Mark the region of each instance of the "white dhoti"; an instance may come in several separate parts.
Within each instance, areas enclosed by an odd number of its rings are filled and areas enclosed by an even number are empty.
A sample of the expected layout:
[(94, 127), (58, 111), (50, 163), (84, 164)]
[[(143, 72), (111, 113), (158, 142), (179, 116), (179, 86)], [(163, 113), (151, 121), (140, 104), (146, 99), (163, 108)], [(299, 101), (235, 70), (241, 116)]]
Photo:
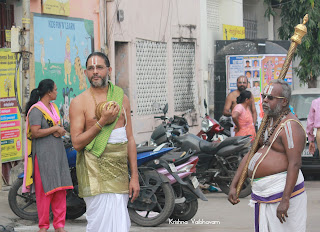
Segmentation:
[(87, 214), (86, 218), (88, 222), (86, 232), (128, 232), (130, 228), (131, 224), (130, 219), (127, 208), (128, 201), (129, 197), (128, 194), (104, 193), (98, 195), (89, 197), (84, 197), (86, 204), (86, 214)]
[(291, 196), (289, 209), (287, 210), (288, 217), (285, 217), (286, 222), (281, 223), (276, 215), (277, 208), (281, 201), (286, 182), (287, 172), (284, 172), (261, 178), (255, 179), (252, 185), (252, 195), (251, 193), (252, 200), (250, 200), (250, 206), (255, 207), (255, 232), (302, 232), (306, 231), (307, 205), (307, 197), (304, 186), (304, 178), (300, 169), (296, 185)]

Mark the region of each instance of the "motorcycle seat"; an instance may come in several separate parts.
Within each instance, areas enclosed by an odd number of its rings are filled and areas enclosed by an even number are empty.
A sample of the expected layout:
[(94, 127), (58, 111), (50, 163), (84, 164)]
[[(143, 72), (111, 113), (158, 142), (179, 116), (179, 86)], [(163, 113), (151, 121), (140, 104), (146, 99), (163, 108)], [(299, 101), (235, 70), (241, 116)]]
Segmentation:
[(200, 150), (206, 153), (215, 153), (224, 147), (230, 146), (233, 145), (239, 145), (243, 143), (243, 144), (249, 142), (250, 138), (250, 136), (234, 136), (236, 137), (231, 137), (227, 138), (221, 142), (215, 143), (210, 142), (203, 140), (199, 143)]
[(218, 148), (221, 143), (219, 142), (217, 143), (209, 142), (205, 140), (200, 140), (199, 145), (201, 151), (207, 153), (214, 153), (218, 150), (219, 150)]

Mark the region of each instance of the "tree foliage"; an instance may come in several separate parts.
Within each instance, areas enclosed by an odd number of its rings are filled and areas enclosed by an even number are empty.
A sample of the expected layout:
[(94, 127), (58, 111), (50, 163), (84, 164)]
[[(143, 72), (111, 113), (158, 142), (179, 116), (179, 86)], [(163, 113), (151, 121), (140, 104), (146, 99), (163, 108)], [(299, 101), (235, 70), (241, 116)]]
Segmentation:
[(317, 77), (320, 76), (320, 5), (320, 0), (264, 0), (264, 3), (268, 6), (264, 16), (269, 17), (276, 14), (274, 8), (281, 8), (280, 18), (281, 20), (281, 25), (278, 31), (280, 39), (287, 40), (293, 35), (295, 26), (301, 23), (304, 16), (308, 13), (309, 19), (306, 25), (308, 30), (307, 34), (303, 37), (301, 45), (298, 45), (295, 55), (296, 56), (300, 57), (301, 61), (299, 65), (295, 70), (301, 82), (306, 83), (311, 87), (315, 87)]

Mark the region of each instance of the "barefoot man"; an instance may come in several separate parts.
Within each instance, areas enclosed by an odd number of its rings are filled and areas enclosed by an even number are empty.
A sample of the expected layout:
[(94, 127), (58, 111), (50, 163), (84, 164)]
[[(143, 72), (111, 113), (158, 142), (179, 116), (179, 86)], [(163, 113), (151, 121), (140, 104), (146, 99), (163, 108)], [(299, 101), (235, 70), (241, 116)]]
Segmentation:
[[(72, 100), (70, 107), (70, 125), (72, 141), (74, 148), (78, 151), (77, 160), (77, 176), (79, 184), (79, 196), (83, 197), (86, 203), (87, 211), (87, 232), (127, 232), (130, 228), (130, 220), (127, 208), (128, 199), (130, 198), (132, 202), (138, 197), (140, 188), (138, 178), (136, 145), (133, 136), (130, 108), (128, 97), (124, 94), (122, 89), (112, 84), (108, 79), (111, 69), (109, 61), (105, 54), (98, 52), (94, 52), (87, 57), (85, 74), (88, 77), (91, 87)], [(127, 162), (129, 162), (131, 173), (131, 179), (129, 183)]]
[[(266, 86), (262, 95), (263, 99), (263, 108), (268, 117), (268, 121), (263, 129), (262, 138), (259, 143), (260, 147), (251, 160), (248, 169), (248, 176), (252, 178), (252, 198), (249, 205), (255, 208), (255, 231), (264, 232), (274, 231), (279, 232), (301, 232), (306, 230), (307, 200), (307, 196), (304, 187), (304, 178), (300, 169), (301, 165), (301, 155), (305, 145), (306, 134), (301, 124), (294, 115), (290, 112), (289, 105), (291, 94), (290, 86), (284, 80), (273, 80)], [(231, 185), (228, 200), (233, 204), (237, 204), (239, 201), (236, 196), (236, 187), (245, 164), (248, 157), (246, 155), (241, 162)]]

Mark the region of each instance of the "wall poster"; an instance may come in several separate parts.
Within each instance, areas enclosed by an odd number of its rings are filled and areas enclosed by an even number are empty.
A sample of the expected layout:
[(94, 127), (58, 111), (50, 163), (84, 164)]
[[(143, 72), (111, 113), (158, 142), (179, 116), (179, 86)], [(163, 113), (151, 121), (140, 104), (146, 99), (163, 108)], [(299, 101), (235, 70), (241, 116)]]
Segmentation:
[(70, 0), (42, 0), (42, 9), (43, 13), (48, 14), (61, 15), (65, 16), (69, 16), (70, 14)]
[(93, 36), (94, 38), (93, 27), (93, 21), (89, 20), (72, 18), (64, 19), (66, 18), (42, 16), (38, 14), (35, 14), (34, 19), (34, 46), (35, 68), (35, 86), (37, 87), (40, 81), (47, 78), (51, 79), (56, 83), (58, 90), (58, 95), (55, 102), (59, 108), (63, 123), (66, 128), (69, 124), (69, 109), (70, 101), (76, 96), (89, 87), (89, 83), (84, 73), (87, 56), (92, 52)]
[[(248, 88), (252, 93), (254, 97), (258, 118), (257, 120), (259, 125), (263, 117), (262, 110), (260, 94), (269, 81), (274, 79), (278, 79), (287, 54), (260, 54), (256, 55), (234, 55), (226, 56), (226, 74), (227, 72), (226, 81), (226, 93), (228, 94), (233, 91), (237, 89), (237, 78), (242, 75), (245, 75), (248, 79)], [(286, 75), (285, 81), (292, 85), (292, 62)]]
[[(16, 93), (14, 87), (15, 74), (16, 62), (15, 54), (11, 53), (11, 49), (0, 49), (0, 96), (1, 134), (1, 157), (2, 163), (18, 160), (22, 158), (21, 116), (18, 108), (18, 104), (16, 98)], [(21, 102), (20, 90), (19, 72), (17, 72), (17, 88), (18, 98)]]

